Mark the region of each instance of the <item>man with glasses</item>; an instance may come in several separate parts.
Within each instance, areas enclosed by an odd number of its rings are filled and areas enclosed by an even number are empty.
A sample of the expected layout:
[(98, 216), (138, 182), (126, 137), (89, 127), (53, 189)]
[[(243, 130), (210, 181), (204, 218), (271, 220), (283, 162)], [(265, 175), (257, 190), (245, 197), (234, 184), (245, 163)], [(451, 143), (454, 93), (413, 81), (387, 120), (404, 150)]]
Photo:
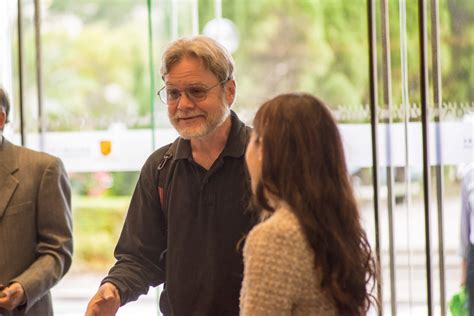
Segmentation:
[(10, 104), (5, 92), (0, 87), (0, 315), (10, 316), (31, 315), (53, 315), (53, 311), (50, 290), (65, 274), (71, 265), (72, 253), (72, 220), (70, 203), (70, 187), (66, 172), (60, 160), (55, 157), (14, 145), (2, 136), (4, 127), (8, 120)]
[(250, 191), (244, 159), (244, 154), (250, 131), (230, 109), (235, 99), (236, 86), (232, 58), (221, 45), (208, 37), (198, 36), (176, 40), (164, 52), (161, 72), (165, 85), (158, 93), (161, 100), (167, 105), (169, 118), (180, 136), (174, 143), (158, 150), (151, 155), (142, 169), (128, 212), (122, 233), (115, 250), (117, 261), (88, 305), (86, 315), (115, 315), (119, 306), (137, 299), (139, 295), (146, 293), (149, 287), (165, 283), (160, 300), (160, 308), (164, 315), (238, 315), (239, 298), (243, 269), (241, 253), (238, 244), (252, 226), (251, 216), (247, 210), (250, 196)]

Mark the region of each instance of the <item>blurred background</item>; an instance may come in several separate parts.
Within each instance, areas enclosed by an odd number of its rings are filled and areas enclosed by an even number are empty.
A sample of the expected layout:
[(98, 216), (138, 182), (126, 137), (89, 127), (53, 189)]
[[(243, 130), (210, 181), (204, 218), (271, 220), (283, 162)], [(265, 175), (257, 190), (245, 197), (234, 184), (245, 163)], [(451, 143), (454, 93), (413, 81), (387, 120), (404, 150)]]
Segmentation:
[[(68, 171), (73, 191), (75, 252), (72, 270), (53, 290), (56, 314), (61, 315), (83, 315), (87, 302), (114, 261), (113, 252), (141, 166), (151, 152), (178, 137), (168, 122), (166, 108), (155, 95), (163, 83), (159, 75), (160, 57), (167, 43), (180, 36), (204, 34), (217, 38), (230, 50), (236, 62), (237, 98), (233, 108), (249, 125), (259, 104), (277, 94), (295, 90), (313, 93), (321, 98), (331, 107), (343, 134), (348, 164), (366, 228), (373, 247), (378, 242), (382, 267), (384, 315), (418, 315), (428, 313), (426, 221), (430, 221), (431, 293), (436, 315), (448, 315), (447, 302), (460, 286), (459, 230), (460, 222), (460, 182), (466, 167), (473, 163), (474, 75), (474, 0), (426, 0), (428, 16), (429, 138), (430, 184), (423, 183), (423, 166), (421, 108), (419, 7), (416, 1), (370, 1), (374, 6), (376, 44), (376, 82), (370, 81), (368, 5), (367, 1), (321, 0), (82, 0), (0, 0), (0, 83), (11, 95), (13, 110), (4, 134), (15, 143), (62, 157)], [(120, 315), (157, 315), (156, 299), (159, 289), (151, 289), (151, 293), (121, 310)], [(376, 101), (378, 142), (373, 147), (370, 111), (371, 86), (379, 97)], [(431, 189), (429, 214), (427, 218), (423, 190), (426, 184)], [(379, 155), (378, 165), (374, 167), (373, 148)], [(379, 182), (374, 184), (373, 169), (378, 169)], [(377, 202), (374, 198), (374, 185), (379, 193)]]

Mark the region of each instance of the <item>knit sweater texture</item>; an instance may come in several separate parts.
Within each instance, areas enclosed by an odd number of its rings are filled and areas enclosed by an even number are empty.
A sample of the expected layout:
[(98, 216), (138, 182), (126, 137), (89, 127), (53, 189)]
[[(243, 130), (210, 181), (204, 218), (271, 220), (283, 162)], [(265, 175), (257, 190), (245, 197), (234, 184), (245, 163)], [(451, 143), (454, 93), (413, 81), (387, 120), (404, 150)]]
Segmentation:
[(244, 277), (240, 297), (240, 314), (244, 316), (255, 315), (263, 316), (268, 315), (329, 315), (337, 315), (335, 303), (325, 291), (320, 287), (321, 275), (320, 270), (314, 267), (314, 253), (306, 239), (299, 221), (287, 205), (281, 205), (270, 218), (254, 227), (248, 235), (244, 248)]

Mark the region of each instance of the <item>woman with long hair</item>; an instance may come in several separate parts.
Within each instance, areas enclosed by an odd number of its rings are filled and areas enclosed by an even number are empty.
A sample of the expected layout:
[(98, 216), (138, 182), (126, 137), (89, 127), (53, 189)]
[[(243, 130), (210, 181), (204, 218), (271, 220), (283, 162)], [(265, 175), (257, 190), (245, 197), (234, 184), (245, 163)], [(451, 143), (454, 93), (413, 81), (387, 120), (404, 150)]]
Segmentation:
[(377, 277), (376, 264), (365, 232), (360, 223), (360, 215), (354, 196), (346, 166), (342, 142), (336, 123), (327, 107), (314, 96), (303, 93), (292, 93), (278, 96), (261, 105), (254, 119), (254, 128), (246, 153), (246, 159), (250, 175), (254, 200), (260, 210), (260, 215), (269, 214), (261, 223), (254, 227), (247, 237), (244, 248), (244, 278), (241, 293), (241, 315), (364, 315), (372, 304), (379, 305), (372, 293)]

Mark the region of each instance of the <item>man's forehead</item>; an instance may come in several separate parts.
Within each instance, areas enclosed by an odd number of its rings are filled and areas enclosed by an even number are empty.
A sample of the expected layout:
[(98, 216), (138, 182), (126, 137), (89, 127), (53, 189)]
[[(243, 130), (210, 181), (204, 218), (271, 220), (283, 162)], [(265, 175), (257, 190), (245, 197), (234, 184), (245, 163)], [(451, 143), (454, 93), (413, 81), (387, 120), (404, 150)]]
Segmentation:
[(201, 58), (193, 56), (184, 56), (179, 59), (168, 65), (167, 74), (166, 72), (165, 76), (168, 75), (177, 69), (188, 68), (194, 69), (196, 71), (210, 71), (208, 66), (206, 62)]
[(178, 63), (173, 66), (167, 74), (163, 76), (164, 83), (168, 85), (193, 84), (206, 84), (217, 79), (217, 76), (208, 69), (202, 64), (186, 63)]

